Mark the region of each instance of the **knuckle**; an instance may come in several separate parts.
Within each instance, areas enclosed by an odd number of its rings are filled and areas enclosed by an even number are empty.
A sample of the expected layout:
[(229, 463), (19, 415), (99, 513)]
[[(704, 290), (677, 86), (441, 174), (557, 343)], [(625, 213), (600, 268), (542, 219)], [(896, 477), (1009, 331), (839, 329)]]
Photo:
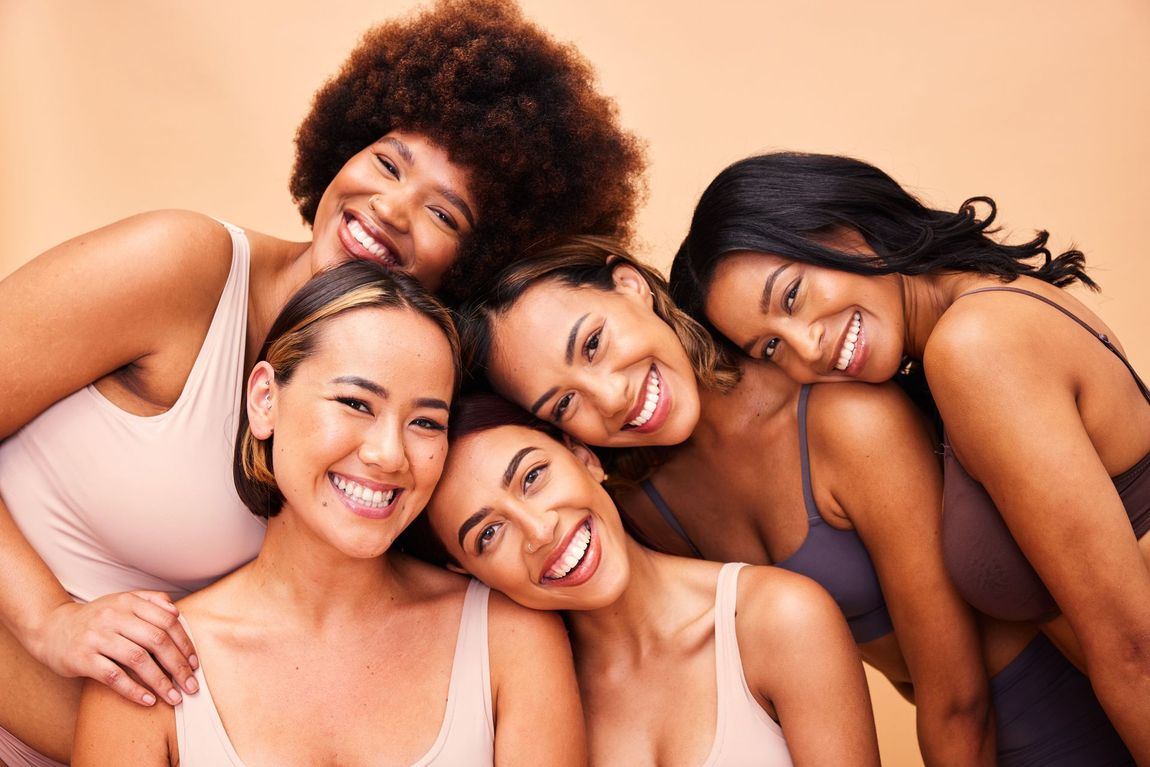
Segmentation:
[(127, 660), (128, 664), (134, 668), (138, 668), (145, 665), (150, 659), (149, 653), (144, 649), (139, 647), (135, 647), (128, 653)]
[(114, 665), (106, 669), (100, 674), (99, 680), (106, 685), (110, 687), (115, 687), (124, 677), (123, 671), (118, 667)]
[(165, 647), (171, 644), (168, 633), (162, 629), (158, 628), (154, 628), (149, 633), (148, 640), (153, 647)]

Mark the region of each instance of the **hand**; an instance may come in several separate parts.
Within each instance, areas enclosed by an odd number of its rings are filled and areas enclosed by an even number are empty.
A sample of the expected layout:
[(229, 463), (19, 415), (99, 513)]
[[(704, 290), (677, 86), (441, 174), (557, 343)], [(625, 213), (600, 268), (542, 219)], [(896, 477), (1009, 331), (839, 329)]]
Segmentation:
[(166, 593), (150, 591), (136, 591), (105, 596), (86, 604), (70, 602), (55, 607), (43, 621), (29, 649), (38, 660), (59, 675), (67, 677), (88, 677), (106, 685), (125, 698), (145, 706), (153, 705), (159, 697), (174, 705), (180, 702), (181, 695), (173, 680), (186, 692), (193, 693), (199, 688), (192, 673), (198, 665), (191, 640), (178, 620), (178, 610)]

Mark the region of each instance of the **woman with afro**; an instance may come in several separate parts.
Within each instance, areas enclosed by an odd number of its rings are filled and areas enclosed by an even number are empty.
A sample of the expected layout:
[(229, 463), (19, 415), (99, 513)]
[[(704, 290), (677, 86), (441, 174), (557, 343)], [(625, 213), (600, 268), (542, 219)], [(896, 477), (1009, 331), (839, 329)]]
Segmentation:
[(621, 129), (613, 102), (597, 92), (590, 65), (572, 47), (557, 43), (503, 0), (444, 0), (428, 10), (370, 29), (338, 74), (321, 88), (299, 131), (291, 191), (314, 235), (310, 242), (289, 242), (184, 211), (160, 211), (134, 216), (55, 246), (0, 282), (0, 562), (0, 762), (11, 767), (69, 761), (81, 677), (91, 677), (141, 705), (176, 702), (195, 689), (196, 654), (171, 601), (203, 587), (256, 556), (264, 530), (237, 497), (229, 472), (243, 383), (273, 319), (289, 296), (321, 269), (352, 259), (374, 260), (413, 276), (451, 302), (466, 297), (468, 288), (539, 241), (576, 230), (626, 237), (642, 188), (643, 155), (639, 141)]

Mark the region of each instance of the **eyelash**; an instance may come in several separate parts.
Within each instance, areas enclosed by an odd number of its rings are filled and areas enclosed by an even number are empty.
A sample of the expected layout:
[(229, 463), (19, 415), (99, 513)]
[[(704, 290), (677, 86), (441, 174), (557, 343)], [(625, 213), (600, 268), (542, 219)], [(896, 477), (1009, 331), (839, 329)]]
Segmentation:
[(599, 347), (603, 330), (601, 326), (590, 334), (586, 340), (583, 349), (585, 358), (590, 362), (594, 359), (596, 353)]
[(486, 549), (493, 539), (501, 524), (493, 524), (487, 526), (480, 531), (476, 539), (476, 544), (477, 554), (483, 554)]
[(448, 426), (430, 418), (422, 417), (414, 420), (413, 423), (417, 426), (438, 432), (446, 432)]
[(385, 170), (391, 175), (398, 179), (399, 177), (399, 172), (397, 166), (384, 156), (382, 155), (376, 155), (378, 161)]
[(553, 410), (552, 420), (555, 422), (561, 421), (569, 407), (574, 395), (573, 393), (569, 393), (560, 398)]
[(337, 401), (359, 412), (370, 414), (372, 409), (362, 400), (352, 397), (337, 397)]
[(785, 295), (783, 302), (784, 308), (789, 314), (793, 309), (801, 283), (801, 280), (797, 280), (791, 287)]

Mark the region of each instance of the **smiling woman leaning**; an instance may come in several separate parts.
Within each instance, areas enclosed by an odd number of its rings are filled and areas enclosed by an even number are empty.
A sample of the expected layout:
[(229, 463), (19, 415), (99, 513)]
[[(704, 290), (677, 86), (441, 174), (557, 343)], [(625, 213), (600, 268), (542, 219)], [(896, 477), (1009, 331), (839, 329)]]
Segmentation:
[(240, 570), (179, 603), (184, 626), (198, 643), (200, 690), (177, 706), (139, 707), (93, 681), (85, 687), (77, 733), (74, 765), (178, 765), (387, 764), (582, 764), (583, 731), (569, 649), (558, 618), (518, 608), (486, 588), (393, 551), (392, 544), (425, 504), (444, 466), (448, 412), (458, 375), (458, 342), (447, 311), (408, 278), (356, 261), (317, 276), (294, 297), (276, 321), (247, 385), (247, 408), (234, 464), (237, 488), (252, 512), (269, 520), (260, 556)]
[(1079, 283), (1093, 287), (1079, 250), (1051, 257), (1045, 231), (1026, 244), (1009, 245), (993, 239), (994, 202), (974, 197), (954, 213), (927, 208), (879, 169), (848, 157), (783, 153), (747, 158), (722, 171), (703, 194), (675, 264), (691, 314), (707, 320), (742, 352), (774, 362), (797, 382), (886, 381), (909, 359), (921, 362), (945, 428), (947, 445), (943, 537), (948, 569), (963, 595), (978, 609), (1005, 620), (1040, 621), (1065, 652), (1079, 659), (1110, 718), (1139, 763), (1150, 763), (1150, 730), (1144, 723), (1150, 700), (1150, 439), (1150, 391), (1134, 372), (1109, 326), (1063, 287)]
[(707, 765), (878, 765), (877, 745), (863, 673), (849, 634), (833, 602), (807, 578), (772, 568), (725, 565), (662, 555), (642, 547), (624, 532), (618, 512), (601, 484), (604, 475), (593, 452), (494, 394), (465, 396), (453, 417), (450, 452), (444, 474), (426, 513), (441, 548), (437, 558), (453, 569), (469, 572), (526, 607), (565, 611), (588, 728), (591, 764), (658, 764), (670, 767)]

